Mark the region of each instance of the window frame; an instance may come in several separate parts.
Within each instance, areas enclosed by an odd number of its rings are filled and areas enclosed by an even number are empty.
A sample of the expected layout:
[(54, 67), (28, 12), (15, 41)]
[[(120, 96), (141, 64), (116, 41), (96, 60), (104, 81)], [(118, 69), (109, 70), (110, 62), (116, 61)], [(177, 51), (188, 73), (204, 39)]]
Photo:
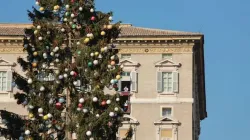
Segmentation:
[[(174, 107), (172, 106), (160, 106), (160, 117), (164, 118), (162, 117), (168, 117), (172, 118), (174, 113)], [(164, 107), (165, 108), (171, 108), (171, 115), (169, 116), (164, 116), (162, 115)]]
[[(3, 80), (2, 82), (3, 77), (1, 77), (1, 73), (6, 73), (6, 77), (5, 75), (6, 80), (5, 83), (6, 81), (5, 85), (6, 83), (5, 88), (7, 89), (3, 90), (0, 88), (0, 93), (4, 93), (8, 91), (7, 87), (8, 89), (7, 85), (8, 87), (8, 71), (6, 70), (0, 70), (0, 76), (1, 86), (2, 84)], [(2, 88), (3, 88), (3, 87), (2, 86)]]
[[(168, 71), (168, 72), (165, 71), (160, 72), (162, 73), (162, 78), (161, 76), (162, 80), (161, 78), (162, 83), (161, 87), (162, 85), (162, 93), (165, 94), (163, 93), (168, 94), (173, 94), (174, 92), (173, 85), (174, 87), (173, 83), (174, 85), (173, 76), (173, 72), (171, 71), (172, 72)], [(164, 88), (163, 84), (164, 86), (163, 79), (163, 73), (171, 73), (171, 79), (172, 79), (171, 83), (172, 87), (171, 91), (166, 90), (168, 91), (166, 91), (165, 92), (163, 86)], [(167, 82), (166, 84), (168, 84)]]

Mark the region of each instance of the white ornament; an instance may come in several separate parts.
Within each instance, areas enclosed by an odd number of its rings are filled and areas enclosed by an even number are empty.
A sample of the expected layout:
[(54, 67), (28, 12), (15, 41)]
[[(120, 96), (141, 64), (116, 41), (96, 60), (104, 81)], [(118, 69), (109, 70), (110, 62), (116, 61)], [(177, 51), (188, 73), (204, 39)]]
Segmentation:
[(111, 17), (110, 15), (109, 20), (112, 20), (112, 16)]
[(116, 101), (120, 101), (120, 98), (116, 98)]
[(114, 112), (110, 112), (109, 115), (111, 117), (112, 117), (116, 114)]
[(44, 85), (43, 87), (42, 85), (40, 88), (40, 91), (44, 91), (45, 89)]
[(107, 102), (107, 104), (111, 104), (111, 100), (107, 100), (106, 104)]
[(67, 68), (65, 68), (65, 72), (68, 72), (69, 69)]
[(93, 13), (94, 11), (93, 7), (92, 9), (91, 7), (90, 12)]
[(73, 22), (77, 22), (77, 21), (76, 17), (74, 20), (73, 18)]
[(116, 106), (114, 110), (117, 111), (120, 109), (117, 107)]
[(44, 39), (41, 37), (38, 38), (40, 41)]
[(115, 56), (111, 56), (111, 60), (114, 60), (115, 58)]
[(67, 8), (65, 9), (69, 9), (70, 6), (68, 5), (64, 6)]
[(99, 118), (101, 116), (98, 114), (96, 114), (96, 117)]
[(59, 54), (55, 54), (55, 57), (59, 57)]
[(58, 79), (59, 77), (59, 79), (63, 79), (63, 75), (59, 75)]
[(83, 111), (85, 113), (89, 112), (88, 111), (88, 110), (84, 108)]
[(67, 18), (62, 19), (66, 22), (67, 20)]
[(79, 103), (84, 103), (84, 98), (80, 98), (79, 101)]
[(72, 83), (76, 86), (78, 83), (79, 82), (75, 81)]
[(30, 109), (34, 109), (34, 106), (30, 105), (27, 107)]
[(38, 24), (37, 29), (40, 30), (41, 28), (40, 24), (39, 26)]
[(115, 84), (115, 80), (113, 78), (110, 82), (111, 84)]
[(93, 63), (95, 65), (99, 64), (98, 63), (98, 60), (94, 60)]
[(50, 55), (53, 56), (54, 56), (54, 52), (51, 52)]
[(94, 140), (94, 138), (92, 137), (88, 140)]
[(81, 108), (77, 108), (77, 111), (81, 111)]
[(59, 61), (58, 57), (55, 61), (58, 63)]
[(39, 2), (37, 0), (35, 4), (38, 5), (39, 5)]
[(72, 23), (74, 22), (69, 22), (70, 25), (74, 24)]
[(61, 72), (59, 70), (55, 70), (55, 73), (58, 74)]
[(38, 111), (39, 113), (43, 113), (43, 109), (41, 108), (39, 108)]
[(86, 134), (87, 136), (91, 136), (92, 135), (91, 131), (87, 131)]
[(42, 64), (42, 68), (46, 68), (48, 66), (46, 64)]
[(90, 56), (93, 57), (94, 55), (94, 53), (91, 53)]
[(93, 99), (93, 102), (97, 102), (98, 100), (97, 96), (96, 98), (95, 96)]
[(47, 31), (48, 36), (50, 33), (50, 31)]
[(79, 7), (79, 11), (82, 11), (84, 9), (81, 7)]
[(47, 114), (48, 118), (52, 118), (53, 117), (52, 114), (49, 113)]
[(43, 53), (43, 56), (46, 60), (47, 56), (47, 53)]
[(56, 83), (58, 84), (62, 83), (58, 80), (56, 80)]
[(67, 78), (68, 76), (69, 75), (65, 73), (63, 76), (65, 77), (63, 78)]
[(111, 69), (113, 67), (110, 65), (108, 65), (108, 68)]
[(120, 68), (123, 68), (124, 66), (125, 65), (121, 65)]
[(73, 71), (71, 71), (70, 74), (71, 75), (73, 76), (75, 72)]
[(80, 45), (80, 42), (78, 40), (77, 45)]
[(60, 30), (63, 32), (65, 32), (65, 29), (63, 28)]
[(28, 130), (26, 130), (25, 133), (25, 135), (30, 135), (30, 131)]
[(31, 78), (28, 79), (28, 84), (32, 84), (32, 82), (33, 82)]
[(108, 47), (104, 47), (104, 51), (107, 52), (108, 51)]
[(60, 49), (59, 48), (58, 46), (54, 48), (54, 52), (56, 52)]
[(53, 102), (53, 99), (50, 99), (49, 102), (49, 104), (53, 104), (54, 100)]
[(72, 12), (71, 17), (73, 18), (75, 16)]

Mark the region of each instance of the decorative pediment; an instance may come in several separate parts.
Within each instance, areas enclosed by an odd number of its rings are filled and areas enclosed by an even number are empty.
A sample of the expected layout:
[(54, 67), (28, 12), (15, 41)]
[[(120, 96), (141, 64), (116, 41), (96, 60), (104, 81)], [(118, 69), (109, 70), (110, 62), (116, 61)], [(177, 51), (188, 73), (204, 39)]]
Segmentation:
[(17, 64), (13, 63), (9, 62), (10, 61), (4, 60), (1, 56), (0, 59), (0, 66), (15, 66)]
[(164, 125), (173, 124), (180, 125), (181, 123), (177, 120), (171, 117), (164, 117), (159, 120), (153, 123), (156, 125), (163, 125), (166, 124)]
[(167, 59), (163, 59), (163, 60), (156, 62), (155, 65), (157, 67), (181, 67), (181, 63), (177, 63), (171, 60)]
[(138, 120), (133, 117), (129, 115), (124, 115), (123, 118), (123, 122), (121, 123), (126, 124), (132, 124), (139, 125), (139, 122), (137, 121)]
[(120, 65), (122, 65), (126, 67), (127, 66), (131, 66), (138, 67), (141, 65), (139, 63), (130, 59), (121, 59), (120, 61)]

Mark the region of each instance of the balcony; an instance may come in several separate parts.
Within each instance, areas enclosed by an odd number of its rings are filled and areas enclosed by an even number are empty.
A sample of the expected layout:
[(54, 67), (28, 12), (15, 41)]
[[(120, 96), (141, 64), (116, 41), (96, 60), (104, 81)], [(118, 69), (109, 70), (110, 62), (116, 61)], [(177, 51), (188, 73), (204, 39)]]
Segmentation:
[(129, 91), (121, 91), (120, 94), (121, 97), (120, 97), (122, 101), (126, 102), (125, 103), (124, 106), (124, 110), (125, 114), (130, 114), (131, 108), (130, 99), (130, 95), (131, 95)]

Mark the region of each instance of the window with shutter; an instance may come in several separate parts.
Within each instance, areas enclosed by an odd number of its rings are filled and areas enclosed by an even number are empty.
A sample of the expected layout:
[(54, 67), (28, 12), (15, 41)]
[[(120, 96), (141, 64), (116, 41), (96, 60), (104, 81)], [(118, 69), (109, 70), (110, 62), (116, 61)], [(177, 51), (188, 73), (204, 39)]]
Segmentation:
[(131, 74), (131, 91), (132, 91), (136, 92), (137, 90), (137, 72), (136, 71), (132, 71)]
[(157, 90), (158, 92), (162, 92), (162, 72), (157, 72)]
[(158, 71), (157, 74), (157, 91), (160, 93), (170, 93), (168, 94), (174, 93), (178, 93), (179, 85), (179, 73), (177, 71), (169, 72), (164, 72)]
[(179, 88), (179, 73), (176, 71), (174, 71), (173, 74), (173, 92), (177, 93)]
[(13, 79), (12, 75), (12, 71), (7, 71), (7, 91), (12, 91), (12, 79)]
[(7, 81), (8, 76), (7, 75), (7, 71), (0, 71), (0, 91), (7, 91), (7, 83), (8, 79)]

